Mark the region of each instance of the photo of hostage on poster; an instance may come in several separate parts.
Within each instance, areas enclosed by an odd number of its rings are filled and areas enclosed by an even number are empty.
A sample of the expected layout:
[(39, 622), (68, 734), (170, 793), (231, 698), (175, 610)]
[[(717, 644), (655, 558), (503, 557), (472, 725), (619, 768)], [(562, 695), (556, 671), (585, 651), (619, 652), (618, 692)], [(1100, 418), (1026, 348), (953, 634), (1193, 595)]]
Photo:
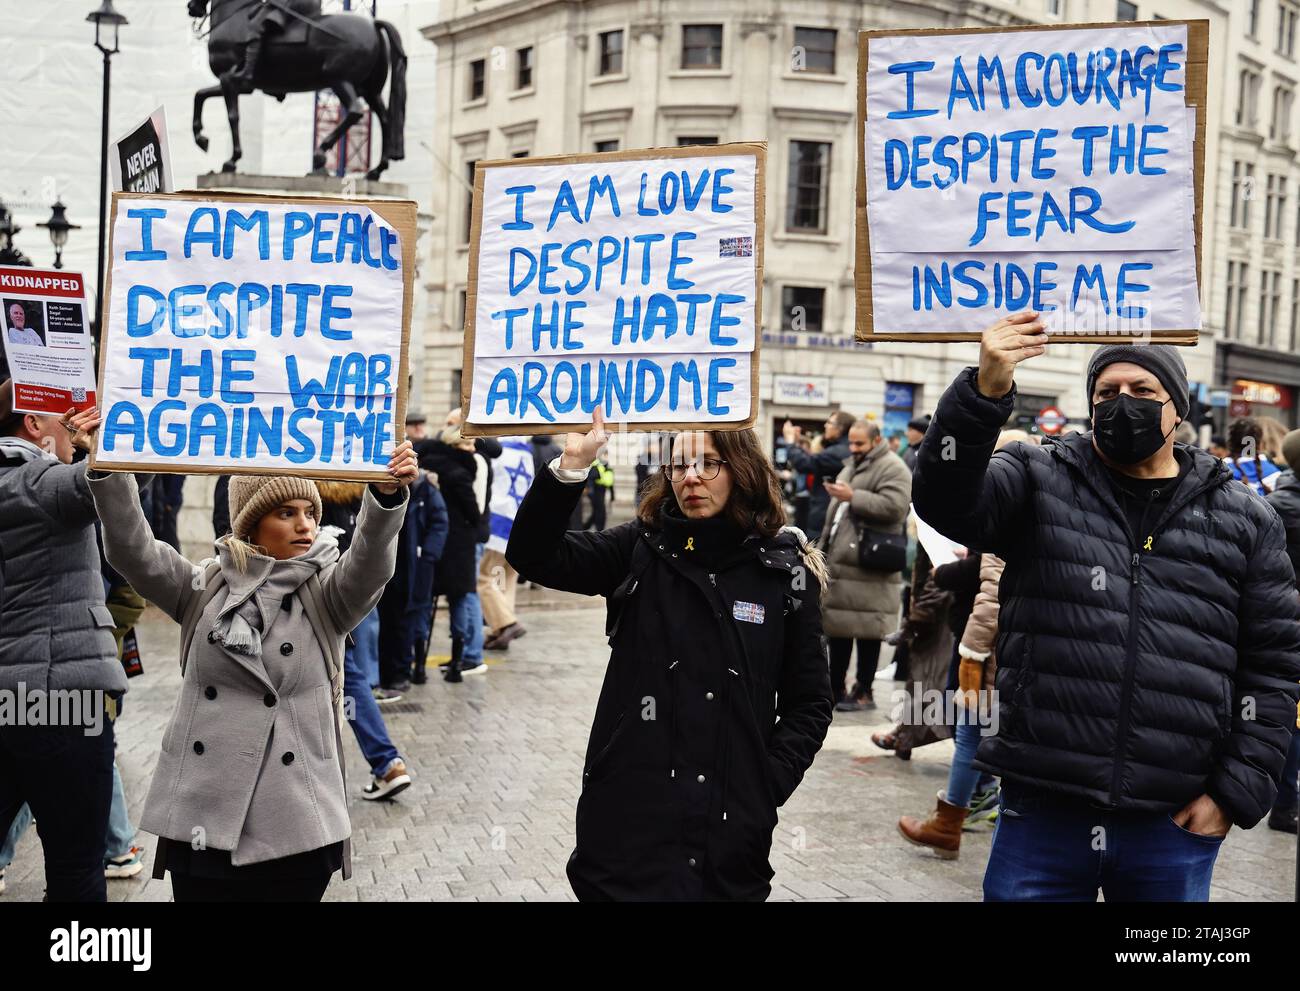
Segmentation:
[(403, 437), (415, 230), (415, 205), (412, 201), (185, 194), (160, 196), (114, 193), (112, 210), (109, 279), (106, 291), (100, 366), (102, 423), (92, 465), (103, 470), (197, 473), (281, 474), (362, 481), (385, 481), (388, 460)]
[(1155, 337), (1166, 343), (1195, 344), (1201, 323), (1198, 241), (1201, 214), (1206, 90), (1207, 22), (1173, 20), (1031, 29), (871, 32), (861, 35), (859, 74), (861, 127), (857, 249), (857, 339), (862, 340), (978, 340), (984, 327), (1022, 309), (1042, 312), (1054, 337), (1081, 341)]
[(587, 429), (598, 406), (607, 424), (650, 429), (743, 428), (756, 422), (758, 398), (758, 326), (761, 316), (765, 144), (747, 143), (482, 162), (476, 166), (465, 333), (462, 396), (466, 434), (558, 433), (571, 426)]
[(41, 415), (61, 415), (72, 407), (84, 409), (94, 405), (96, 397), (91, 338), (88, 327), (84, 280), (79, 273), (23, 267), (0, 267), (0, 352), (9, 371), (0, 370), (0, 378), (11, 377), (14, 382), (14, 410)]

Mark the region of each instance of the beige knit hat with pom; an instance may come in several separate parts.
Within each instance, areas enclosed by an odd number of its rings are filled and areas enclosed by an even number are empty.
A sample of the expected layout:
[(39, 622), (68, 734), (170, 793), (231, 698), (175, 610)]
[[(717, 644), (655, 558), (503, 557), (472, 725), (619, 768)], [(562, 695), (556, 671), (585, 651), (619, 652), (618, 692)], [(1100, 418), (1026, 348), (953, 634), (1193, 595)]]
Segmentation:
[(308, 479), (292, 476), (252, 476), (236, 475), (229, 478), (228, 497), (232, 531), (235, 538), (248, 542), (252, 532), (263, 517), (281, 505), (295, 499), (303, 499), (312, 502), (318, 522), (322, 513), (322, 503), (316, 484)]

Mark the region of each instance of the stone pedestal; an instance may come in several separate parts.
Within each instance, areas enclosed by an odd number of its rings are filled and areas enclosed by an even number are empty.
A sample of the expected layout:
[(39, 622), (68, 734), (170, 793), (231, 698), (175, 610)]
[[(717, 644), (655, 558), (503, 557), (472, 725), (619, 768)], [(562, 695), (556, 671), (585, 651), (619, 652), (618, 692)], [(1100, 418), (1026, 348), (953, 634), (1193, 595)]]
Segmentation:
[[(311, 176), (274, 176), (215, 172), (197, 176), (195, 187), (199, 191), (256, 193), (274, 195), (356, 197), (375, 199), (409, 199), (408, 187), (401, 183), (368, 180), (363, 177)], [(192, 475), (186, 479), (178, 527), (182, 553), (194, 562), (213, 555), (212, 509), (216, 475)]]

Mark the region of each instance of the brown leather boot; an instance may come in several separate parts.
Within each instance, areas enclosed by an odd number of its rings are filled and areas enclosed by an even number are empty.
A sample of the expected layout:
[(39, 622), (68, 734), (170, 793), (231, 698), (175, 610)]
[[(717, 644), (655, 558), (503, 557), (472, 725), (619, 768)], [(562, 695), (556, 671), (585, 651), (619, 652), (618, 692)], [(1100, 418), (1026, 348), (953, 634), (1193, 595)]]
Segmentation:
[(900, 817), (898, 828), (903, 837), (913, 844), (930, 847), (940, 859), (955, 860), (959, 855), (962, 826), (969, 809), (956, 806), (945, 801), (940, 792), (935, 811), (927, 818), (922, 820), (909, 816)]

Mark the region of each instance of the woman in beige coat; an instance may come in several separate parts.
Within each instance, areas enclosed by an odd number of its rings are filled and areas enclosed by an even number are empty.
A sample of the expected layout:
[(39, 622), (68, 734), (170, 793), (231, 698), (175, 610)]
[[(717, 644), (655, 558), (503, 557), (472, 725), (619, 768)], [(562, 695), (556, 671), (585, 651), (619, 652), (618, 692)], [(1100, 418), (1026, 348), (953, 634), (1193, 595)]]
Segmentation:
[[(872, 685), (882, 639), (898, 625), (901, 572), (866, 571), (859, 566), (858, 545), (863, 528), (890, 533), (902, 533), (910, 504), (911, 474), (900, 457), (891, 451), (876, 424), (860, 419), (848, 431), (850, 455), (836, 482), (824, 485), (832, 500), (818, 545), (827, 555), (832, 580), (822, 604), (824, 630), (828, 639), (833, 696), (840, 711), (873, 707)], [(855, 639), (857, 643), (857, 681), (849, 696), (845, 696), (845, 680)]]
[[(397, 539), (404, 519), (408, 486), (419, 473), (409, 441), (398, 446), (386, 468), (392, 481), (368, 485), (349, 550), (340, 557), (335, 538), (318, 530), (322, 502), (314, 482), (291, 475), (233, 476), (229, 486), (231, 533), (217, 541), (217, 560), (197, 567), (150, 534), (131, 475), (91, 471), (89, 477), (108, 561), (141, 594), (182, 626), (182, 687), (163, 742), (140, 826), (160, 837), (154, 876), (170, 869), (175, 901), (319, 901), (336, 869), (348, 876), (350, 827), (339, 743), (343, 639), (375, 605), (393, 572)], [(72, 417), (72, 426), (91, 436), (100, 425), (98, 409)]]

